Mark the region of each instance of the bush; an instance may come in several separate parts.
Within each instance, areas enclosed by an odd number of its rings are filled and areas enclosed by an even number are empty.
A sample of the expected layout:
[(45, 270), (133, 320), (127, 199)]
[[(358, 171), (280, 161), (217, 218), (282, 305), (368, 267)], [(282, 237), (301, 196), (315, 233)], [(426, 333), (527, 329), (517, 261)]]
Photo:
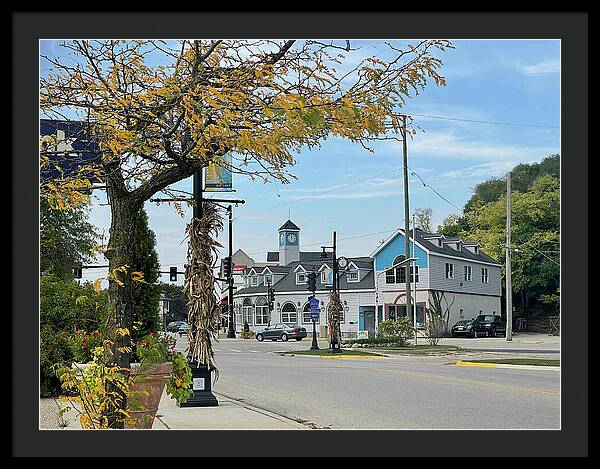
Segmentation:
[(56, 374), (57, 367), (64, 365), (70, 362), (72, 358), (67, 342), (61, 332), (55, 331), (52, 327), (45, 325), (40, 332), (40, 397), (55, 397), (60, 394), (61, 384), (59, 379)]
[(254, 335), (250, 330), (249, 326), (247, 322), (245, 322), (243, 328), (242, 333), (241, 331), (240, 337), (246, 339), (250, 339), (254, 337)]
[(413, 327), (409, 319), (405, 317), (403, 317), (396, 320), (388, 320), (380, 322), (378, 331), (380, 336), (385, 339), (392, 340), (397, 344), (402, 346), (406, 344), (407, 340), (413, 337)]

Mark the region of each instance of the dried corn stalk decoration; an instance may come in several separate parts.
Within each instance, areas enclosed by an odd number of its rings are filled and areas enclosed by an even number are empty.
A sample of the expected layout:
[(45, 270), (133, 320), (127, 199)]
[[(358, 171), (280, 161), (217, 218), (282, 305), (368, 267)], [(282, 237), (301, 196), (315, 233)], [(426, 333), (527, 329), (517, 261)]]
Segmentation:
[(216, 205), (204, 201), (203, 208), (203, 215), (201, 219), (193, 218), (187, 227), (188, 248), (184, 290), (188, 300), (188, 321), (190, 328), (188, 333), (189, 357), (192, 362), (207, 365), (209, 370), (215, 372), (215, 380), (218, 379), (219, 372), (214, 363), (214, 352), (212, 348), (213, 339), (218, 342), (218, 327), (221, 311), (216, 299), (214, 270), (218, 259), (218, 248), (222, 246), (215, 239), (219, 231), (223, 230), (223, 222)]
[(342, 307), (339, 296), (339, 293), (332, 291), (329, 296), (328, 313), (328, 319), (330, 342), (336, 344), (341, 345), (341, 337), (340, 322), (339, 320), (340, 316), (340, 312)]

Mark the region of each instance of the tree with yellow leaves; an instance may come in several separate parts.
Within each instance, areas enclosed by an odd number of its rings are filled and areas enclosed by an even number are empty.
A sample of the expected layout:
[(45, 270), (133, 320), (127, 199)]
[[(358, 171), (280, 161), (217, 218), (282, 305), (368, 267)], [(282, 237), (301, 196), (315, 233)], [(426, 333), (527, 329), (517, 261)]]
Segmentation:
[[(169, 193), (169, 186), (192, 175), (209, 164), (223, 164), (224, 154), (232, 154), (231, 170), (255, 178), (274, 178), (286, 184), (292, 176), (286, 169), (294, 164), (293, 151), (316, 147), (327, 137), (345, 138), (367, 147), (369, 141), (394, 137), (402, 130), (401, 107), (431, 80), (438, 85), (446, 84), (439, 72), (442, 62), (436, 55), (453, 46), (446, 40), (422, 40), (399, 48), (395, 43), (381, 43), (392, 58), (366, 57), (348, 41), (278, 40), (85, 41), (75, 40), (62, 43), (66, 55), (59, 57), (43, 57), (51, 69), (40, 81), (40, 105), (45, 117), (89, 121), (100, 149), (100, 160), (87, 165), (84, 172), (43, 185), (42, 191), (58, 204), (78, 201), (82, 189), (92, 186), (84, 174), (96, 174), (104, 181), (112, 215), (107, 257), (113, 275), (109, 283), (109, 309), (114, 328), (131, 328), (133, 317), (133, 291), (131, 274), (119, 267), (134, 265), (131, 245), (137, 218), (145, 202), (158, 192)], [(129, 368), (131, 355), (118, 351), (130, 346), (127, 337), (115, 337), (115, 358), (119, 367)], [(42, 148), (41, 164), (48, 164), (48, 157)]]

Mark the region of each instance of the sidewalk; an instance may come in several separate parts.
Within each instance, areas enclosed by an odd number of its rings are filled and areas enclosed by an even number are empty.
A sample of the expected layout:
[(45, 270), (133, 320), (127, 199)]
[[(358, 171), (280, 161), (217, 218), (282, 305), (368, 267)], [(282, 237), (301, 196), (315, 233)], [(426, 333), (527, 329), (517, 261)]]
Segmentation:
[(235, 430), (239, 429), (276, 430), (295, 430), (308, 429), (307, 427), (295, 421), (272, 413), (267, 411), (234, 401), (214, 392), (220, 405), (212, 407), (178, 407), (174, 399), (170, 398), (165, 392), (162, 397), (152, 429), (199, 430)]
[[(466, 338), (444, 338), (438, 343), (441, 345), (455, 345), (465, 349), (481, 350), (490, 349), (520, 349), (556, 351), (560, 351), (560, 336), (550, 336), (544, 333), (524, 332), (513, 333), (511, 341), (507, 341), (504, 336), (494, 337)], [(427, 337), (418, 336), (417, 340), (419, 344), (428, 344)], [(414, 342), (414, 338), (411, 342)]]

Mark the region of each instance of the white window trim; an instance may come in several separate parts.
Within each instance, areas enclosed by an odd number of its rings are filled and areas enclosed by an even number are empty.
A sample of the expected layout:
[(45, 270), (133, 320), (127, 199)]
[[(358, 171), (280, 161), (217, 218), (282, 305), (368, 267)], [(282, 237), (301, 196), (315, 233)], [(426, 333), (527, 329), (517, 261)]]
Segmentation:
[(472, 266), (466, 265), (464, 267), (464, 280), (470, 282), (472, 281)]
[[(347, 272), (347, 276), (346, 278), (348, 283), (356, 283), (360, 281), (360, 274), (358, 270), (354, 270), (356, 271), (349, 271)], [(350, 274), (356, 275), (356, 278), (352, 278), (351, 279)]]
[(454, 279), (454, 264), (452, 263), (446, 262), (448, 263), (445, 263), (446, 274), (446, 278), (449, 279)]
[(259, 276), (255, 275), (251, 277), (251, 286), (258, 286), (258, 277)]
[[(297, 272), (296, 275), (296, 284), (299, 285), (306, 284), (307, 282), (307, 275), (305, 271), (303, 272)], [(301, 275), (304, 276), (304, 281), (301, 281), (300, 278)]]
[(328, 275), (330, 271), (331, 273), (331, 269), (327, 268), (328, 269), (323, 270), (319, 273), (321, 273), (320, 279), (321, 277), (321, 283), (324, 285), (330, 285), (332, 284), (328, 283)]
[(488, 268), (482, 268), (482, 283), (487, 284), (489, 284), (489, 272)]
[[(271, 274), (266, 274), (268, 275), (264, 275), (264, 283), (265, 285), (270, 284), (270, 286), (273, 286), (273, 275)], [(269, 282), (267, 282), (267, 279), (269, 279)]]

